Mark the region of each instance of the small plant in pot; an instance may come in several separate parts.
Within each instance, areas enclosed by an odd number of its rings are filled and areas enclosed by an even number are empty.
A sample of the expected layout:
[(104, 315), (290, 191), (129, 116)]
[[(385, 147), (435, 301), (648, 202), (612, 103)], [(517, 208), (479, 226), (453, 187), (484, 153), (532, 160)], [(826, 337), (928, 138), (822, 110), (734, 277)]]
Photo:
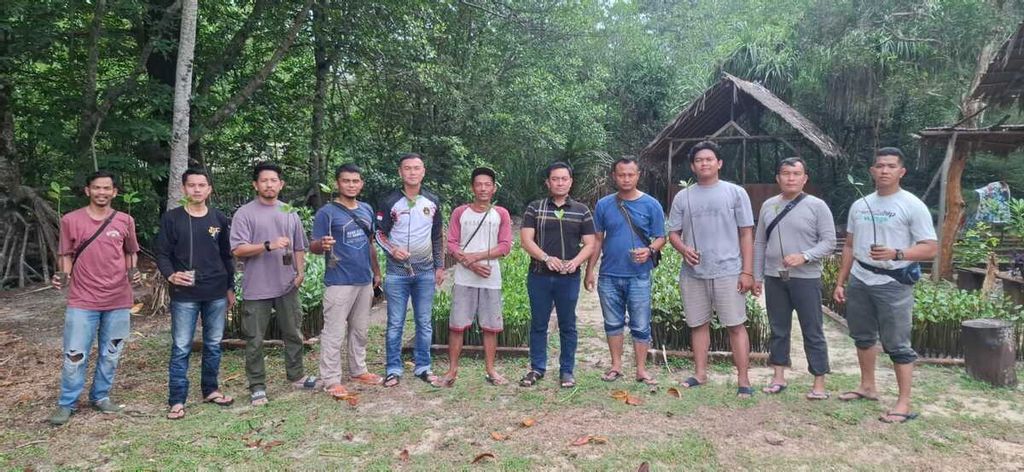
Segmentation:
[(874, 213), (867, 200), (865, 195), (861, 189), (864, 185), (863, 183), (856, 180), (851, 174), (847, 174), (847, 180), (854, 188), (860, 196), (860, 200), (864, 202), (871, 216), (872, 232), (873, 232), (871, 249), (875, 249), (882, 246), (877, 243), (877, 228), (874, 217)]
[[(61, 184), (56, 181), (51, 181), (47, 193), (50, 198), (56, 203), (56, 207), (58, 222), (58, 235), (60, 231), (60, 219), (62, 216), (62, 202), (65, 192), (69, 192), (70, 188)], [(57, 256), (55, 263), (56, 270), (55, 275), (62, 290), (66, 289), (69, 281), (69, 274), (62, 269), (60, 256)]]

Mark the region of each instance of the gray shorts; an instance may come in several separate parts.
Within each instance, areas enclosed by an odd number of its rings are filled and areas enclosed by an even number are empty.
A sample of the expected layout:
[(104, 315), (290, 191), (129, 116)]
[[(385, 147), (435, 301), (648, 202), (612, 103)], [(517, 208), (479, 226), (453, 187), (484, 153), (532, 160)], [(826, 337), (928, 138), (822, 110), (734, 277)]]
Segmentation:
[(895, 281), (880, 285), (869, 286), (853, 275), (846, 288), (846, 317), (849, 329), (849, 334), (858, 349), (867, 349), (872, 347), (880, 340), (884, 351), (888, 354), (894, 364), (912, 364), (918, 357), (911, 344), (912, 322), (912, 310), (914, 305), (913, 286), (901, 284)]
[(710, 322), (714, 312), (722, 324), (728, 327), (744, 324), (747, 319), (745, 295), (738, 292), (737, 287), (739, 276), (726, 276), (713, 279), (699, 279), (691, 277), (681, 277), (679, 283), (681, 296), (687, 325), (691, 327), (698, 327)]
[(472, 324), (475, 317), (477, 319), (482, 330), (495, 333), (503, 331), (502, 302), (501, 289), (493, 289), (470, 287), (455, 284), (452, 289), (452, 302), (449, 320), (449, 329), (458, 332), (466, 331)]

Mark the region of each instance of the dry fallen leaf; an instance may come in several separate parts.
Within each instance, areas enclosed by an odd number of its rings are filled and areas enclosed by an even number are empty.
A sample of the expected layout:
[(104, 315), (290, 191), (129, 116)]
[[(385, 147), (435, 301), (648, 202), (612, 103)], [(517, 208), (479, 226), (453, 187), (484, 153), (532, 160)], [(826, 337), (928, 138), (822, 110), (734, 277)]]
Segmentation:
[(359, 402), (359, 397), (356, 395), (349, 395), (346, 400), (350, 406), (357, 406)]
[(593, 436), (588, 434), (580, 437), (575, 440), (570, 444), (573, 446), (582, 446), (587, 444), (591, 441), (592, 437)]
[(591, 438), (590, 441), (591, 442), (595, 444), (606, 444), (610, 441), (609, 440), (606, 436), (596, 435)]
[(642, 404), (642, 399), (641, 401), (640, 397), (630, 395), (626, 398), (625, 403), (632, 406), (637, 406)]
[(616, 390), (611, 393), (611, 397), (617, 400), (624, 401), (625, 401), (628, 396), (628, 393), (624, 390)]
[(521, 425), (524, 427), (531, 427), (536, 424), (536, 420), (532, 418), (526, 418), (522, 420)]
[(649, 472), (650, 468), (649, 463), (645, 461), (638, 467), (637, 472)]
[(675, 387), (672, 387), (667, 390), (668, 394), (676, 398), (681, 398), (681, 393), (679, 389)]
[(138, 315), (143, 309), (145, 305), (143, 303), (139, 303), (134, 305), (130, 308), (130, 314), (134, 315)]
[(472, 460), (471, 464), (476, 464), (486, 459), (488, 459), (495, 460), (496, 458), (495, 454), (489, 452), (485, 452), (478, 455)]
[(354, 437), (353, 433), (349, 432), (347, 433), (345, 433), (344, 438), (346, 441), (351, 441), (355, 438)]
[(235, 373), (224, 378), (222, 382), (224, 383), (236, 380), (240, 378), (241, 377), (241, 373)]
[(493, 439), (497, 441), (503, 441), (508, 439), (508, 437), (500, 433), (496, 432), (491, 432), (490, 434)]
[(271, 441), (262, 445), (262, 447), (265, 451), (269, 451), (270, 450), (274, 447), (284, 444), (284, 442), (280, 440), (274, 440), (276, 441)]
[(407, 462), (409, 461), (409, 457), (410, 455), (408, 449), (404, 449), (400, 452), (399, 457), (399, 459), (403, 462)]

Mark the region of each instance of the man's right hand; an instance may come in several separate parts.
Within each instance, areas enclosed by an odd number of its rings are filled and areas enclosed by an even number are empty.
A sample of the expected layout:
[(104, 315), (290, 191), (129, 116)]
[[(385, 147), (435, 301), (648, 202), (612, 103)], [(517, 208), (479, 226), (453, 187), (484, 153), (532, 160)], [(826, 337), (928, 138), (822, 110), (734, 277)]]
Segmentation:
[(399, 248), (394, 248), (391, 253), (392, 257), (399, 261), (404, 261), (408, 260), (410, 256), (409, 252), (403, 249)]
[(469, 269), (477, 275), (483, 278), (488, 278), (491, 274), (491, 269), (488, 265), (476, 262), (469, 265)]
[(841, 304), (846, 302), (845, 289), (842, 284), (838, 284), (835, 288), (833, 293), (833, 297), (836, 302)]
[(57, 274), (54, 274), (51, 279), (51, 283), (54, 288), (58, 290), (62, 289), (62, 286), (60, 278)]
[(585, 275), (584, 288), (589, 292), (593, 292), (596, 287), (596, 283), (597, 275), (592, 271), (588, 270)]
[(700, 262), (700, 256), (698, 252), (693, 248), (688, 246), (683, 245), (682, 248), (681, 253), (683, 256), (686, 263), (692, 266), (697, 266)]
[(335, 244), (335, 240), (331, 235), (326, 235), (321, 238), (321, 242), (320, 242), (322, 250), (326, 253), (331, 253), (332, 249)]
[(283, 236), (277, 238), (272, 241), (270, 245), (272, 250), (286, 248), (290, 246), (290, 238)]
[(549, 256), (545, 264), (548, 269), (553, 272), (560, 272), (563, 270), (563, 266), (564, 262), (558, 258)]
[(171, 274), (167, 281), (175, 285), (182, 286), (191, 286), (193, 282), (192, 277), (186, 272), (182, 271), (178, 271)]

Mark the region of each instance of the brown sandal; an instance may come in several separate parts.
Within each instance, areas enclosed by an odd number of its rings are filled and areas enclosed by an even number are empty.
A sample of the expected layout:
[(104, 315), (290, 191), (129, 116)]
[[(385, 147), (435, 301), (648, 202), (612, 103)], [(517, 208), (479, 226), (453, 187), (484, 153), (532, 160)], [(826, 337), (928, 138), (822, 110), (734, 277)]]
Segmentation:
[(225, 395), (219, 391), (215, 391), (203, 399), (204, 403), (212, 403), (219, 406), (225, 407), (230, 406), (234, 403), (234, 399), (230, 397)]
[(185, 410), (184, 405), (179, 403), (171, 406), (166, 416), (167, 419), (172, 420), (178, 420), (183, 418), (186, 414)]

